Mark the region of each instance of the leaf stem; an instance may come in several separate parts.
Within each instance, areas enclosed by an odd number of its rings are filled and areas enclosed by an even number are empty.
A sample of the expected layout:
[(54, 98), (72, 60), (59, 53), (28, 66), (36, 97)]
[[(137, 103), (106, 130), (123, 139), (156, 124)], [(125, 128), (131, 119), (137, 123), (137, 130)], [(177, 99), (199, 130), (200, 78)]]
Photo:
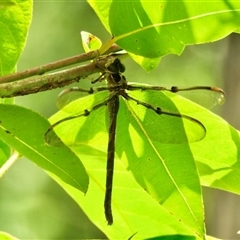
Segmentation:
[(19, 153), (15, 151), (5, 163), (0, 169), (0, 178), (4, 175), (11, 166), (19, 159), (20, 155)]

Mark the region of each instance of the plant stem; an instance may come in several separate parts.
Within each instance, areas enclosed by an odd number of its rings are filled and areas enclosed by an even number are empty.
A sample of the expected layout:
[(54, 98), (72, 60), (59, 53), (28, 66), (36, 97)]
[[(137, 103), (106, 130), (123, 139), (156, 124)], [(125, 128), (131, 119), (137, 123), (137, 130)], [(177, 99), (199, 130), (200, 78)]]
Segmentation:
[(85, 78), (90, 75), (97, 72), (103, 71), (96, 66), (94, 61), (93, 63), (86, 65), (80, 66), (54, 73), (52, 73), (40, 76), (36, 76), (23, 79), (18, 81), (0, 84), (0, 97), (4, 98), (8, 98), (10, 97), (26, 95), (43, 91), (50, 90), (56, 88), (62, 87), (78, 81), (82, 78)]
[[(81, 79), (86, 77), (94, 73), (101, 72), (103, 71), (104, 67), (102, 68), (96, 65), (96, 60), (89, 64), (75, 67), (69, 69), (51, 73), (42, 75), (38, 75), (46, 72), (54, 70), (84, 61), (90, 60), (94, 58), (98, 60), (98, 51), (93, 51), (85, 54), (80, 55), (55, 62), (45, 65), (13, 74), (0, 78), (0, 98), (10, 98), (12, 97), (26, 95), (39, 92), (61, 87), (77, 82)], [(128, 54), (114, 54), (112, 55), (107, 55), (103, 58), (101, 58), (101, 62), (104, 66), (108, 60), (108, 58), (113, 56), (121, 58)], [(113, 52), (121, 50), (117, 45), (113, 45), (108, 52)]]
[[(19, 80), (30, 77), (36, 75), (41, 75), (47, 72), (55, 70), (61, 68), (65, 67), (82, 62), (88, 61), (93, 59), (99, 56), (99, 54), (97, 50), (96, 51), (92, 51), (87, 53), (85, 53), (71, 57), (61, 60), (37, 67), (19, 72), (11, 74), (6, 76), (0, 77), (0, 84), (3, 83), (7, 83)], [(121, 50), (121, 48), (114, 44), (109, 48), (107, 53), (115, 52)]]
[(6, 162), (5, 162), (0, 169), (0, 178), (4, 175), (11, 166), (17, 161), (20, 156), (18, 152), (14, 152)]

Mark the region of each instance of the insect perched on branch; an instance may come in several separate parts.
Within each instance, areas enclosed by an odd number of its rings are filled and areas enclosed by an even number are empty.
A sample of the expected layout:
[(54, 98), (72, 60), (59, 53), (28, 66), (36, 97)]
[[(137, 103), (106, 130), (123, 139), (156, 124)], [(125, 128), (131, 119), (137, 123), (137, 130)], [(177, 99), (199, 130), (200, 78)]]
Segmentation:
[(198, 120), (189, 116), (163, 106), (168, 106), (161, 100), (161, 96), (167, 92), (178, 93), (182, 93), (186, 92), (197, 93), (199, 101), (203, 93), (208, 98), (204, 97), (205, 105), (212, 106), (218, 103), (220, 104), (224, 102), (224, 92), (219, 88), (204, 86), (200, 86), (185, 88), (179, 88), (175, 86), (168, 88), (157, 86), (134, 84), (129, 84), (123, 74), (125, 70), (124, 66), (116, 55), (102, 57), (96, 60), (96, 64), (102, 71), (102, 75), (91, 83), (95, 83), (106, 79), (107, 85), (95, 88), (85, 89), (75, 87), (64, 90), (59, 96), (58, 101), (58, 106), (62, 108), (71, 102), (82, 96), (83, 93), (88, 94), (96, 94), (100, 92), (108, 92), (107, 97), (94, 104), (90, 109), (86, 109), (81, 112), (75, 112), (73, 111), (71, 115), (56, 122), (49, 128), (45, 135), (46, 142), (51, 145), (58, 141), (57, 137), (53, 130), (64, 122), (78, 118), (87, 117), (93, 112), (100, 108), (106, 108), (108, 115), (108, 120), (106, 124), (108, 129), (107, 165), (106, 187), (104, 204), (106, 220), (110, 226), (113, 222), (113, 217), (111, 204), (112, 200), (112, 193), (114, 166), (115, 145), (117, 122), (121, 119), (117, 119), (120, 102), (120, 98), (125, 101), (128, 108), (136, 121), (140, 123), (144, 130), (146, 136), (155, 141), (163, 143), (178, 144), (199, 141), (205, 137), (206, 130), (203, 124)]

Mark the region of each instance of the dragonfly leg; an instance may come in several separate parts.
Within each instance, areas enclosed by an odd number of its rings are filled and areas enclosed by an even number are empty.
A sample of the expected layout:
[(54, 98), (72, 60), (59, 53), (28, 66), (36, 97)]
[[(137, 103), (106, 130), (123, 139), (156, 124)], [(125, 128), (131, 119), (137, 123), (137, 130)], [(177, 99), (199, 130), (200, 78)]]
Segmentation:
[(89, 94), (95, 93), (94, 92), (94, 91), (92, 87), (88, 89), (85, 89), (77, 87), (70, 87), (72, 88), (65, 89), (61, 92), (60, 93), (58, 97), (58, 98), (62, 96), (71, 92), (85, 92)]
[(94, 83), (103, 81), (106, 77), (106, 73), (104, 72), (105, 73), (101, 73), (101, 75), (96, 79), (91, 81), (92, 84), (94, 84)]

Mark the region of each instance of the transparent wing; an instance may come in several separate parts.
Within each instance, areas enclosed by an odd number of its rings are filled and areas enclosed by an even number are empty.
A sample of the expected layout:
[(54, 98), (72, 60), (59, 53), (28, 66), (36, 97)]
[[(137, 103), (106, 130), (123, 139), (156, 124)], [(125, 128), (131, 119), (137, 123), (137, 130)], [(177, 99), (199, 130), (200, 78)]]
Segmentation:
[[(163, 143), (177, 143), (194, 142), (203, 139), (206, 133), (206, 130), (202, 123), (195, 119), (181, 113), (177, 109), (171, 99), (164, 94), (164, 91), (189, 92), (194, 93), (198, 92), (197, 98), (201, 99), (203, 95), (204, 91), (209, 98), (207, 101), (205, 96), (203, 97), (208, 105), (221, 104), (224, 100), (224, 95), (223, 91), (216, 88), (202, 87), (197, 87), (185, 89), (168, 89), (156, 86), (134, 85), (129, 85), (132, 91), (127, 91), (132, 100), (125, 101), (126, 105), (128, 109), (127, 114), (131, 122), (140, 127), (146, 136), (156, 141)], [(106, 87), (98, 88), (95, 93), (89, 96), (81, 97), (84, 94), (95, 92), (91, 89), (87, 90), (78, 88), (74, 88), (70, 90), (65, 90), (60, 95), (58, 101), (59, 108), (63, 108), (64, 112), (69, 113), (56, 122), (46, 133), (46, 141), (51, 145), (55, 145), (60, 140), (54, 132), (55, 128), (70, 121), (78, 122), (78, 119), (85, 119), (93, 111), (106, 105), (109, 98), (109, 92)]]
[(57, 106), (59, 109), (63, 109), (65, 106), (74, 101), (80, 98), (87, 96), (89, 94), (93, 93), (93, 89), (92, 88), (86, 89), (76, 87), (72, 87), (72, 88), (65, 89), (58, 95), (57, 102)]
[(225, 94), (223, 90), (219, 88), (215, 87), (199, 86), (195, 87), (186, 88), (172, 87), (171, 90), (173, 92), (177, 91), (176, 92), (176, 93), (184, 97), (188, 98), (188, 99), (197, 103), (203, 106), (204, 107), (209, 109), (219, 104), (220, 105), (224, 104), (225, 100)]
[(154, 91), (166, 91), (176, 93), (182, 96), (203, 106), (204, 107), (209, 109), (218, 104), (222, 105), (225, 101), (225, 94), (223, 90), (219, 88), (215, 87), (203, 86), (198, 86), (186, 88), (173, 86), (169, 88), (156, 86), (146, 85), (142, 85), (130, 84), (129, 87), (130, 90)]
[[(80, 130), (82, 125), (91, 120), (88, 119), (93, 119), (93, 117), (103, 108), (105, 111), (107, 103), (109, 100), (109, 91), (102, 91), (97, 93), (84, 97), (78, 99), (65, 106), (62, 111), (59, 111), (56, 115), (58, 116), (54, 118), (55, 122), (47, 131), (45, 134), (45, 141), (50, 145), (58, 146), (60, 144), (60, 140), (55, 131), (56, 130), (62, 136), (66, 136), (68, 144), (74, 144), (76, 135)], [(93, 123), (88, 126), (88, 132), (92, 132), (90, 131), (97, 126), (99, 121), (95, 122), (97, 123)], [(106, 132), (106, 124), (104, 124), (104, 128)]]
[(204, 126), (201, 122), (196, 119), (180, 113), (170, 98), (166, 96), (163, 92), (159, 91), (132, 91), (127, 94), (133, 99), (128, 100), (124, 100), (128, 110), (131, 124), (140, 131), (148, 138), (161, 143), (171, 143), (176, 144), (190, 142), (194, 142), (199, 141), (204, 138), (206, 134), (206, 130)]
[[(85, 97), (89, 98), (89, 95), (94, 94), (96, 97), (97, 99), (97, 93), (102, 92), (102, 91), (108, 93), (109, 93), (108, 88), (105, 86), (101, 86), (103, 87), (85, 89), (77, 87), (73, 87), (68, 89), (64, 89), (59, 95), (57, 101), (57, 106), (59, 109), (63, 109), (65, 111), (69, 111), (69, 109), (64, 107), (68, 105), (71, 104), (69, 103), (76, 101), (74, 100), (82, 99)], [(98, 101), (104, 100), (105, 96), (104, 98)], [(103, 94), (105, 95), (105, 93)]]

